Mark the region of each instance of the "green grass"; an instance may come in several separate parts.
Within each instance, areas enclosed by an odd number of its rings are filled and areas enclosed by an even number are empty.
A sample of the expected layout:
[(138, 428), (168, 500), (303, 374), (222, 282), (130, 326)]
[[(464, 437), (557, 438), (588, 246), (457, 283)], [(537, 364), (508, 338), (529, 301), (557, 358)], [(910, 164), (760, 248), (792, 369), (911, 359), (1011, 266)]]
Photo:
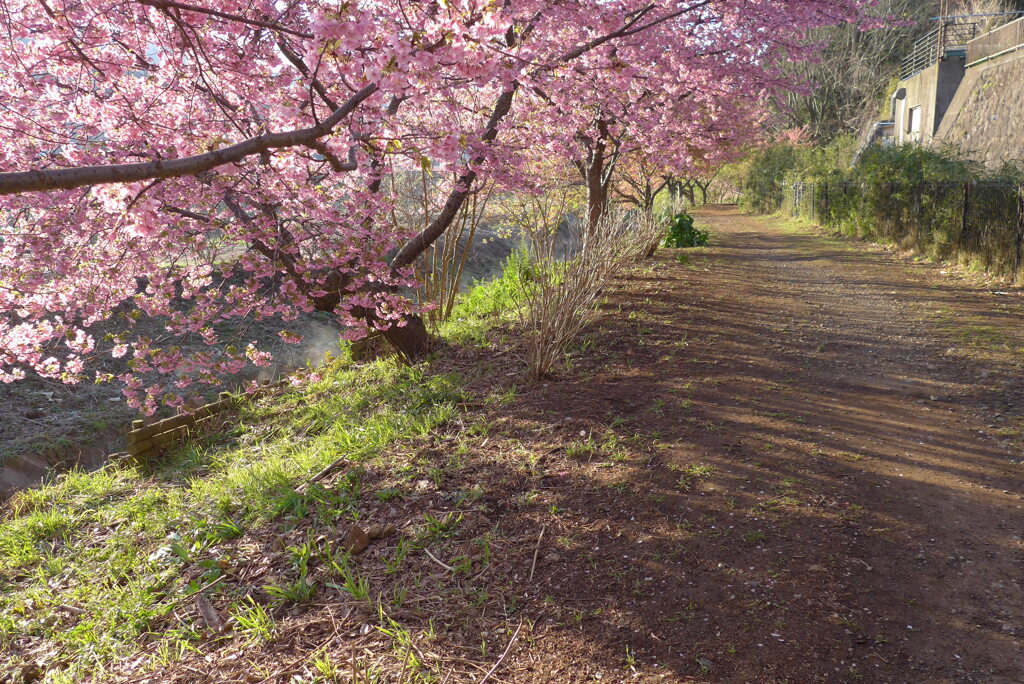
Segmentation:
[[(331, 359), (301, 387), (289, 388), (275, 396), (242, 405), (230, 428), (183, 447), (151, 467), (111, 465), (90, 473), (75, 471), (60, 475), (47, 484), (20, 492), (7, 504), (0, 520), (0, 672), (12, 671), (21, 663), (12, 654), (16, 645), (38, 644), (39, 655), (29, 654), (50, 681), (76, 681), (101, 674), (106, 664), (137, 652), (147, 641), (156, 641), (154, 660), (164, 663), (194, 649), (200, 635), (174, 612), (202, 588), (215, 587), (231, 559), (222, 546), (268, 523), (286, 531), (312, 515), (323, 527), (358, 520), (365, 468), (397, 469), (394, 458), (404, 444), (426, 437), (456, 415), (458, 404), (467, 400), (460, 377), (430, 372), (429, 366), (408, 367), (391, 358), (358, 366), (347, 359)], [(454, 345), (488, 346), (491, 331), (515, 318), (514, 288), (529, 268), (513, 258), (504, 277), (477, 285), (459, 298), (451, 318), (436, 332)], [(370, 588), (346, 561), (310, 541), (290, 548), (294, 572), (263, 589), (280, 604), (310, 600), (319, 588), (306, 578), (310, 558), (328, 553), (334, 584), (358, 599), (370, 601)], [(275, 639), (273, 615), (264, 606), (242, 599), (229, 612), (245, 640), (263, 643)], [(311, 476), (341, 458), (350, 462), (345, 475), (329, 489), (316, 484), (302, 489)], [(460, 517), (426, 520), (424, 535), (446, 537), (459, 523)], [(411, 548), (401, 541), (389, 568), (397, 572)], [(365, 494), (381, 501), (405, 495), (400, 487)]]
[(256, 602), (250, 597), (238, 604), (233, 612), (233, 617), (238, 624), (240, 632), (249, 640), (258, 643), (273, 641), (275, 634), (275, 626), (273, 618), (262, 605)]
[(513, 252), (505, 263), (503, 276), (487, 281), (478, 281), (459, 297), (448, 320), (440, 324), (437, 333), (450, 343), (462, 345), (488, 346), (488, 334), (497, 324), (514, 322), (518, 305), (516, 294), (522, 279), (528, 277), (529, 267), (526, 256), (521, 252)]
[(954, 331), (956, 335), (964, 344), (975, 347), (987, 348), (998, 347), (1008, 347), (1011, 343), (1011, 339), (1006, 331), (990, 325), (963, 325), (957, 327)]
[(676, 485), (681, 489), (688, 490), (701, 481), (711, 476), (714, 472), (714, 467), (706, 464), (689, 464), (681, 468), (669, 466), (674, 470), (679, 470), (681, 474)]
[[(357, 477), (326, 501), (315, 488), (300, 496), (295, 488), (340, 456), (357, 465), (379, 457), (394, 443), (427, 434), (455, 414), (457, 403), (463, 399), (457, 379), (384, 360), (359, 367), (337, 360), (320, 372), (317, 380), (274, 399), (243, 407), (236, 427), (218, 437), (214, 446), (189, 446), (167, 463), (153, 470), (109, 466), (93, 473), (71, 472), (42, 487), (23, 491), (10, 502), (8, 515), (0, 526), (0, 653), (18, 638), (37, 637), (75, 656), (69, 675), (76, 676), (132, 650), (134, 642), (163, 619), (189, 586), (181, 586), (182, 569), (198, 563), (215, 546), (271, 519), (298, 516), (326, 502), (329, 517), (350, 515), (359, 498)], [(313, 590), (300, 577), (278, 591), (287, 600), (306, 600)]]
[[(0, 655), (17, 641), (31, 639), (44, 643), (67, 664), (46, 669), (50, 680), (73, 680), (101, 671), (104, 664), (133, 652), (145, 634), (164, 631), (174, 608), (205, 584), (217, 581), (216, 546), (272, 520), (284, 526), (314, 512), (328, 523), (358, 515), (360, 464), (386, 461), (388, 451), (400, 442), (426, 436), (455, 415), (457, 404), (465, 398), (458, 378), (383, 360), (360, 366), (337, 358), (316, 373), (308, 384), (261, 402), (243, 405), (233, 427), (198, 444), (190, 444), (151, 469), (110, 465), (95, 472), (67, 472), (45, 485), (21, 492), (10, 501), (0, 526)], [(480, 284), (461, 297), (450, 320), (437, 331), (452, 344), (486, 346), (489, 331), (514, 315), (512, 288), (523, 269), (517, 268), (506, 277)], [(255, 641), (273, 639), (273, 622), (259, 605), (242, 603), (232, 613), (244, 634)], [(296, 489), (311, 476), (340, 457), (352, 462), (347, 480), (330, 491), (315, 486), (300, 494)], [(304, 564), (298, 561), (299, 574), (269, 592), (284, 601), (309, 600), (316, 588), (305, 582)], [(340, 581), (355, 596), (365, 596), (368, 590), (341, 560), (336, 565)], [(179, 629), (177, 642), (165, 634), (158, 658), (185, 651), (191, 635)], [(186, 568), (203, 569), (199, 580), (182, 581)], [(454, 521), (439, 521), (432, 531), (443, 535)], [(1, 655), (0, 670), (13, 663)], [(380, 498), (402, 493), (389, 491)]]

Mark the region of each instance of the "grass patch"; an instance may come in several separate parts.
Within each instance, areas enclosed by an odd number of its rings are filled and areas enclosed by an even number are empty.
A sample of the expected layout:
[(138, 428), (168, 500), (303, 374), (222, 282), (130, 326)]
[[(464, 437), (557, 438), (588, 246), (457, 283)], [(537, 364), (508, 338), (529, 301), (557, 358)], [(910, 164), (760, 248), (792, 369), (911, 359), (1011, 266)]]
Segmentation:
[[(209, 558), (212, 548), (268, 521), (300, 517), (315, 509), (330, 522), (353, 514), (361, 494), (357, 474), (328, 496), (314, 488), (300, 495), (296, 488), (338, 457), (348, 459), (358, 475), (358, 466), (381, 458), (388, 448), (404, 440), (424, 436), (454, 416), (462, 394), (456, 377), (439, 375), (386, 360), (359, 366), (337, 359), (317, 373), (314, 381), (269, 400), (243, 406), (236, 426), (212, 438), (213, 444), (188, 446), (168, 462), (152, 469), (107, 467), (91, 473), (72, 472), (14, 497), (0, 528), (0, 651), (9, 651), (15, 643), (41, 639), (71, 659), (65, 674), (74, 680), (135, 649), (137, 640), (161, 624), (182, 596), (217, 578), (220, 569)], [(255, 639), (269, 640), (272, 629), (256, 607), (241, 605), (236, 613), (240, 626)], [(313, 592), (301, 576), (278, 591), (287, 600), (307, 599)]]
[[(359, 519), (363, 472), (372, 467), (401, 472), (392, 456), (406, 443), (425, 438), (455, 416), (458, 404), (466, 400), (461, 377), (434, 373), (422, 366), (410, 368), (390, 358), (358, 366), (347, 359), (332, 359), (303, 385), (242, 406), (231, 427), (186, 446), (151, 467), (109, 465), (95, 472), (66, 472), (45, 485), (20, 492), (8, 504), (0, 528), (0, 671), (18, 671), (26, 661), (45, 674), (46, 681), (76, 681), (102, 673), (106, 664), (137, 652), (145, 641), (158, 637), (155, 662), (168, 662), (194, 649), (200, 635), (171, 614), (197, 591), (216, 585), (233, 562), (221, 547), (266, 524), (286, 531), (313, 515), (321, 526)], [(513, 291), (525, 267), (512, 259), (504, 277), (478, 284), (459, 298), (451, 318), (439, 327), (438, 334), (452, 344), (486, 347), (495, 328), (515, 319)], [(307, 579), (310, 559), (327, 552), (311, 542), (287, 549), (294, 559), (294, 573), (263, 589), (280, 604), (311, 600), (319, 586)], [(274, 612), (247, 596), (234, 604), (227, 615), (244, 640), (266, 644), (275, 638)], [(329, 558), (333, 586), (368, 601), (370, 589), (341, 556)], [(339, 459), (348, 460), (347, 475), (329, 489), (315, 484), (304, 489), (310, 477)], [(425, 519), (422, 543), (451, 536), (462, 517)], [(370, 501), (402, 500), (404, 488), (395, 485), (376, 492)], [(397, 572), (413, 545), (401, 539), (389, 565)]]
[(1011, 340), (1005, 331), (990, 325), (966, 325), (955, 328), (955, 335), (967, 346), (986, 348), (999, 347), (1009, 347)]
[(714, 472), (714, 467), (706, 464), (689, 464), (681, 468), (677, 466), (671, 469), (681, 472), (680, 473), (677, 485), (680, 489), (687, 490), (691, 489), (701, 481), (710, 477)]
[(505, 263), (502, 277), (486, 281), (478, 281), (458, 298), (450, 317), (438, 326), (437, 334), (452, 344), (485, 347), (489, 346), (488, 334), (498, 325), (511, 323), (516, 320), (516, 293), (522, 279), (528, 275), (529, 267), (524, 254), (515, 251)]
[[(375, 575), (362, 558), (350, 559), (345, 535), (355, 524), (371, 528), (380, 509), (413, 506), (424, 490), (442, 490), (467, 453), (466, 440), (486, 438), (490, 425), (474, 421), (439, 455), (429, 444), (470, 400), (464, 387), (471, 379), (433, 371), (430, 365), (407, 367), (392, 357), (358, 365), (345, 356), (309, 373), (303, 384), (242, 404), (225, 428), (167, 454), (151, 466), (110, 465), (93, 472), (72, 471), (15, 496), (0, 514), (0, 673), (24, 671), (47, 682), (73, 682), (102, 676), (119, 662), (136, 661), (143, 670), (209, 651), (210, 641), (235, 640), (241, 648), (277, 642), (288, 630), (288, 606), (342, 600), (381, 610), (377, 630), (393, 639), (396, 660), (414, 672), (406, 631), (383, 613), (382, 600), (398, 611), (410, 591), (422, 593), (429, 578), (409, 571), (412, 556), (423, 557), (431, 547), (450, 577), (464, 577), (490, 564), (491, 531), (476, 530), (472, 546), (459, 541), (475, 523), (459, 513), (440, 515), (426, 510), (419, 525), (378, 546), (382, 555)], [(449, 319), (435, 332), (453, 346), (487, 347), (516, 320), (515, 290), (530, 269), (512, 258), (503, 277), (477, 285), (460, 297)], [(580, 440), (580, 450), (615, 463), (629, 456), (625, 441), (612, 434)], [(466, 509), (486, 494), (480, 485), (466, 485), (450, 493), (450, 505)], [(339, 460), (345, 466), (323, 482), (309, 482), (312, 476)], [(321, 653), (313, 664), (320, 673), (333, 672), (337, 664)], [(501, 405), (515, 400), (515, 388), (481, 400)], [(258, 561), (267, 566), (254, 580), (245, 575)], [(212, 604), (218, 628), (210, 624), (201, 608)]]

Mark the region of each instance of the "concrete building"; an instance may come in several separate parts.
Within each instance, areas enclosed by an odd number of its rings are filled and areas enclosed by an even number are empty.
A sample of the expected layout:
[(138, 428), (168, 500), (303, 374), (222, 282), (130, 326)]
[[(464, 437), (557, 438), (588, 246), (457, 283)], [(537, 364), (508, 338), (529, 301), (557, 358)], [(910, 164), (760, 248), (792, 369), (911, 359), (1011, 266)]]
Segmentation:
[(973, 158), (993, 167), (1010, 160), (1024, 160), (1024, 16), (987, 33), (978, 34), (977, 23), (966, 17), (944, 20), (932, 31), (916, 43), (912, 53), (903, 61), (900, 80), (892, 99), (892, 139), (896, 144), (915, 143), (926, 145), (955, 145)]

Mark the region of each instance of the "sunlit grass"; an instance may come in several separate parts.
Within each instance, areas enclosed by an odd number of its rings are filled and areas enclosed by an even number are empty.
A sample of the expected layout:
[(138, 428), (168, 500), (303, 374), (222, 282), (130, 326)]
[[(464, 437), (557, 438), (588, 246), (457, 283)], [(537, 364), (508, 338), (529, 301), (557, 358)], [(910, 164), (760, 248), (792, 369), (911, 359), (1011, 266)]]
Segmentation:
[(521, 279), (528, 276), (528, 266), (525, 255), (516, 251), (507, 260), (502, 277), (480, 282), (460, 295), (449, 319), (439, 325), (437, 333), (448, 342), (461, 345), (486, 346), (488, 342), (487, 335), (497, 324), (513, 322), (516, 318), (517, 301), (515, 293)]
[(462, 396), (456, 378), (386, 360), (359, 366), (337, 360), (320, 371), (320, 379), (273, 399), (242, 407), (237, 426), (214, 438), (212, 447), (190, 445), (167, 465), (147, 471), (139, 468), (109, 466), (92, 473), (73, 472), (15, 496), (0, 529), (0, 652), (20, 638), (40, 637), (75, 654), (71, 671), (79, 673), (132, 650), (136, 640), (165, 615), (180, 591), (179, 562), (197, 555), (220, 536), (264, 521), (286, 510), (297, 486), (340, 457), (359, 463), (383, 455), (392, 444), (425, 434), (452, 417)]
[[(222, 429), (142, 467), (112, 464), (93, 472), (74, 471), (57, 476), (49, 483), (20, 492), (7, 504), (0, 525), (0, 672), (12, 667), (15, 643), (40, 643), (51, 653), (61, 652), (60, 664), (45, 668), (47, 681), (76, 681), (102, 671), (106, 664), (137, 651), (141, 640), (157, 638), (156, 660), (169, 660), (192, 649), (197, 635), (185, 626), (168, 627), (174, 607), (201, 586), (182, 579), (182, 568), (198, 564), (219, 543), (273, 520), (295, 519), (307, 514), (322, 491), (297, 492), (313, 475), (340, 458), (351, 462), (352, 478), (328, 497), (335, 512), (355, 512), (359, 497), (358, 469), (375, 463), (387, 466), (388, 455), (407, 440), (424, 437), (455, 416), (458, 404), (465, 400), (459, 377), (431, 372), (428, 366), (408, 367), (391, 358), (360, 365), (335, 357), (300, 387), (287, 388), (264, 400), (243, 403)], [(448, 343), (466, 346), (486, 346), (494, 326), (515, 320), (513, 288), (524, 272), (520, 263), (503, 277), (477, 285), (461, 295), (450, 319), (435, 332)], [(250, 640), (272, 640), (274, 624), (251, 605), (238, 604), (232, 614)], [(202, 579), (216, 579), (219, 572), (212, 568)]]

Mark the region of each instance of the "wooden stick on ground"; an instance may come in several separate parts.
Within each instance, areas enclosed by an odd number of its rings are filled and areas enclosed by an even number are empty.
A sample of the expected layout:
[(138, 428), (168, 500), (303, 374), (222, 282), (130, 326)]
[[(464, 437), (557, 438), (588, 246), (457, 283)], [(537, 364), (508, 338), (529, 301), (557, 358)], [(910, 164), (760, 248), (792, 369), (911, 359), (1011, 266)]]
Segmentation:
[(540, 546), (546, 527), (547, 526), (542, 526), (542, 528), (538, 538), (534, 553), (530, 572), (528, 582), (532, 582), (536, 566)]
[(341, 470), (351, 462), (351, 455), (347, 454), (340, 457), (322, 469), (297, 488), (297, 493), (304, 493), (307, 488), (312, 484), (318, 482), (335, 473)]
[(434, 562), (441, 566), (450, 572), (455, 572), (455, 568), (447, 564), (440, 560), (431, 553), (428, 549), (425, 548), (423, 549), (427, 556), (431, 558)]
[(477, 684), (484, 684), (500, 666), (507, 656), (518, 637), (523, 625), (523, 619), (521, 618), (520, 622), (515, 632), (506, 647), (504, 651), (492, 667)]

